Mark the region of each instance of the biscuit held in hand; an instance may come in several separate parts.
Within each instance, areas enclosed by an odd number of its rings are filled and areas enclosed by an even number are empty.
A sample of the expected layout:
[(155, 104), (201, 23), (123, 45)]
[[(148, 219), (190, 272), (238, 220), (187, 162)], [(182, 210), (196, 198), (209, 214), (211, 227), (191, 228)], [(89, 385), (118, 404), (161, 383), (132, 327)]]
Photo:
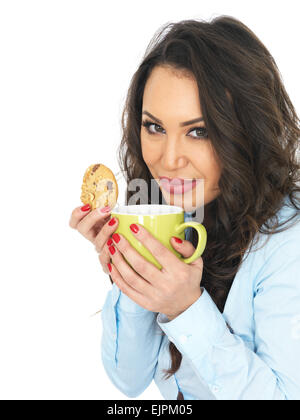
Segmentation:
[(81, 197), (80, 198), (83, 204), (89, 204), (93, 210), (99, 207), (102, 208), (108, 206), (113, 209), (116, 204), (118, 197), (118, 187), (117, 182), (113, 173), (109, 168), (102, 164), (94, 164), (89, 166), (84, 175), (83, 180)]

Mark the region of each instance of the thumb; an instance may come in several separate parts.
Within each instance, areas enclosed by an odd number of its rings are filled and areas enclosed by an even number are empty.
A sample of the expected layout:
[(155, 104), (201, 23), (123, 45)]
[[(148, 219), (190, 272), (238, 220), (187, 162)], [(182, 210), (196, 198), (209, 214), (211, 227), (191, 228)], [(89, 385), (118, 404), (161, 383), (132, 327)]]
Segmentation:
[(178, 252), (185, 258), (187, 258), (191, 256), (194, 253), (195, 249), (191, 242), (190, 242), (186, 240), (182, 240), (179, 238), (173, 236), (170, 241), (173, 248)]
[[(170, 241), (173, 248), (178, 252), (185, 258), (189, 258), (195, 251), (195, 249), (191, 242), (190, 242), (186, 240), (180, 240), (182, 239), (176, 237), (172, 237)], [(200, 257), (193, 262), (189, 264), (191, 265), (198, 266), (201, 270), (203, 267), (203, 261), (201, 257)]]

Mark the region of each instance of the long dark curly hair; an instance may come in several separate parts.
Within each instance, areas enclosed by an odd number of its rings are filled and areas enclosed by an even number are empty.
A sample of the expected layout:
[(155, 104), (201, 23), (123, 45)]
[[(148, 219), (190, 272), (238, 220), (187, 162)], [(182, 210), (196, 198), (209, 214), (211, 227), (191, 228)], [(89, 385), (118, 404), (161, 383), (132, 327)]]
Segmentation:
[[(220, 16), (208, 22), (200, 20), (185, 20), (175, 23), (167, 23), (154, 35), (137, 70), (131, 80), (122, 115), (122, 139), (119, 150), (119, 163), (127, 182), (138, 177), (144, 179), (150, 187), (152, 176), (142, 157), (140, 134), (142, 119), (142, 100), (145, 85), (154, 66), (167, 66), (185, 74), (192, 74), (197, 82), (200, 102), (209, 139), (222, 165), (222, 171), (219, 183), (220, 195), (205, 207), (204, 216), (209, 213), (212, 223), (209, 229), (207, 246), (202, 256), (204, 265), (201, 285), (206, 289), (222, 313), (227, 297), (246, 250), (250, 249), (257, 232), (269, 234), (281, 232), (278, 228), (292, 219), (279, 224), (276, 214), (283, 204), (283, 200), (287, 195), (296, 211), (295, 215), (299, 214), (299, 162), (297, 158), (297, 149), (299, 145), (299, 119), (284, 86), (275, 61), (267, 49), (252, 31), (240, 21), (230, 16)], [(171, 368), (165, 371), (165, 380), (180, 368), (182, 355), (171, 341), (169, 347), (172, 363)], [(132, 193), (127, 188), (126, 195), (127, 204)], [(195, 232), (191, 239), (195, 247), (197, 239)], [(160, 192), (160, 204), (165, 202)], [(153, 204), (148, 196), (148, 204)]]

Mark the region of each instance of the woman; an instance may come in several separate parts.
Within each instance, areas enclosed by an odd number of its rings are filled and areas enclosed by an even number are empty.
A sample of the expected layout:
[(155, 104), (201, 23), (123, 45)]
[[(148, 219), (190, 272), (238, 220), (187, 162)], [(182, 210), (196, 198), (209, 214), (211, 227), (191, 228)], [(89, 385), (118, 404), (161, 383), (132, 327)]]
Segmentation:
[[(113, 235), (119, 220), (110, 218), (110, 212), (74, 209), (69, 225), (77, 229), (96, 246), (103, 269), (110, 275), (113, 286), (106, 299), (103, 312), (102, 358), (106, 372), (114, 384), (129, 397), (139, 396), (154, 379), (165, 399), (226, 399), (230, 400), (263, 399), (277, 400), (300, 399), (300, 371), (299, 367), (300, 341), (300, 248), (299, 165), (296, 154), (299, 143), (299, 120), (282, 82), (275, 62), (266, 48), (246, 26), (234, 18), (221, 16), (209, 22), (189, 20), (169, 24), (156, 34), (131, 82), (122, 118), (123, 135), (120, 151), (120, 161), (128, 182), (141, 177), (150, 185), (151, 179), (204, 179), (204, 202), (200, 203), (193, 191), (184, 200), (185, 219), (193, 218), (192, 210), (204, 204), (204, 224), (208, 234), (207, 246), (201, 258), (189, 265), (171, 257), (172, 253), (160, 244), (140, 225), (131, 226), (134, 235), (160, 259), (164, 269), (153, 271), (151, 264), (143, 261), (122, 235)], [(172, 246), (186, 258), (193, 253), (198, 240), (193, 229), (188, 240), (171, 239)], [(171, 193), (166, 180), (160, 183), (160, 203), (177, 205), (178, 197)], [(133, 264), (135, 271), (125, 262), (124, 257)], [(127, 202), (133, 193), (127, 190)]]

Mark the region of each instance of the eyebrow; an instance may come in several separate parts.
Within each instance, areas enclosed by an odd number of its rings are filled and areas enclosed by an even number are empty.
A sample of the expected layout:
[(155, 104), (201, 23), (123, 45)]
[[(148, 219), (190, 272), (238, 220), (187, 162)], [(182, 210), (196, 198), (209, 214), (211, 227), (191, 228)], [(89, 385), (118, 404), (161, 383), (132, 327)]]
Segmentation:
[[(189, 121), (183, 122), (179, 124), (182, 127), (187, 126), (195, 123), (198, 122), (204, 121), (203, 117), (201, 117)], [(145, 110), (141, 113), (147, 115), (151, 118), (157, 122), (161, 124), (163, 124), (163, 122), (156, 117), (152, 115), (152, 114)]]

